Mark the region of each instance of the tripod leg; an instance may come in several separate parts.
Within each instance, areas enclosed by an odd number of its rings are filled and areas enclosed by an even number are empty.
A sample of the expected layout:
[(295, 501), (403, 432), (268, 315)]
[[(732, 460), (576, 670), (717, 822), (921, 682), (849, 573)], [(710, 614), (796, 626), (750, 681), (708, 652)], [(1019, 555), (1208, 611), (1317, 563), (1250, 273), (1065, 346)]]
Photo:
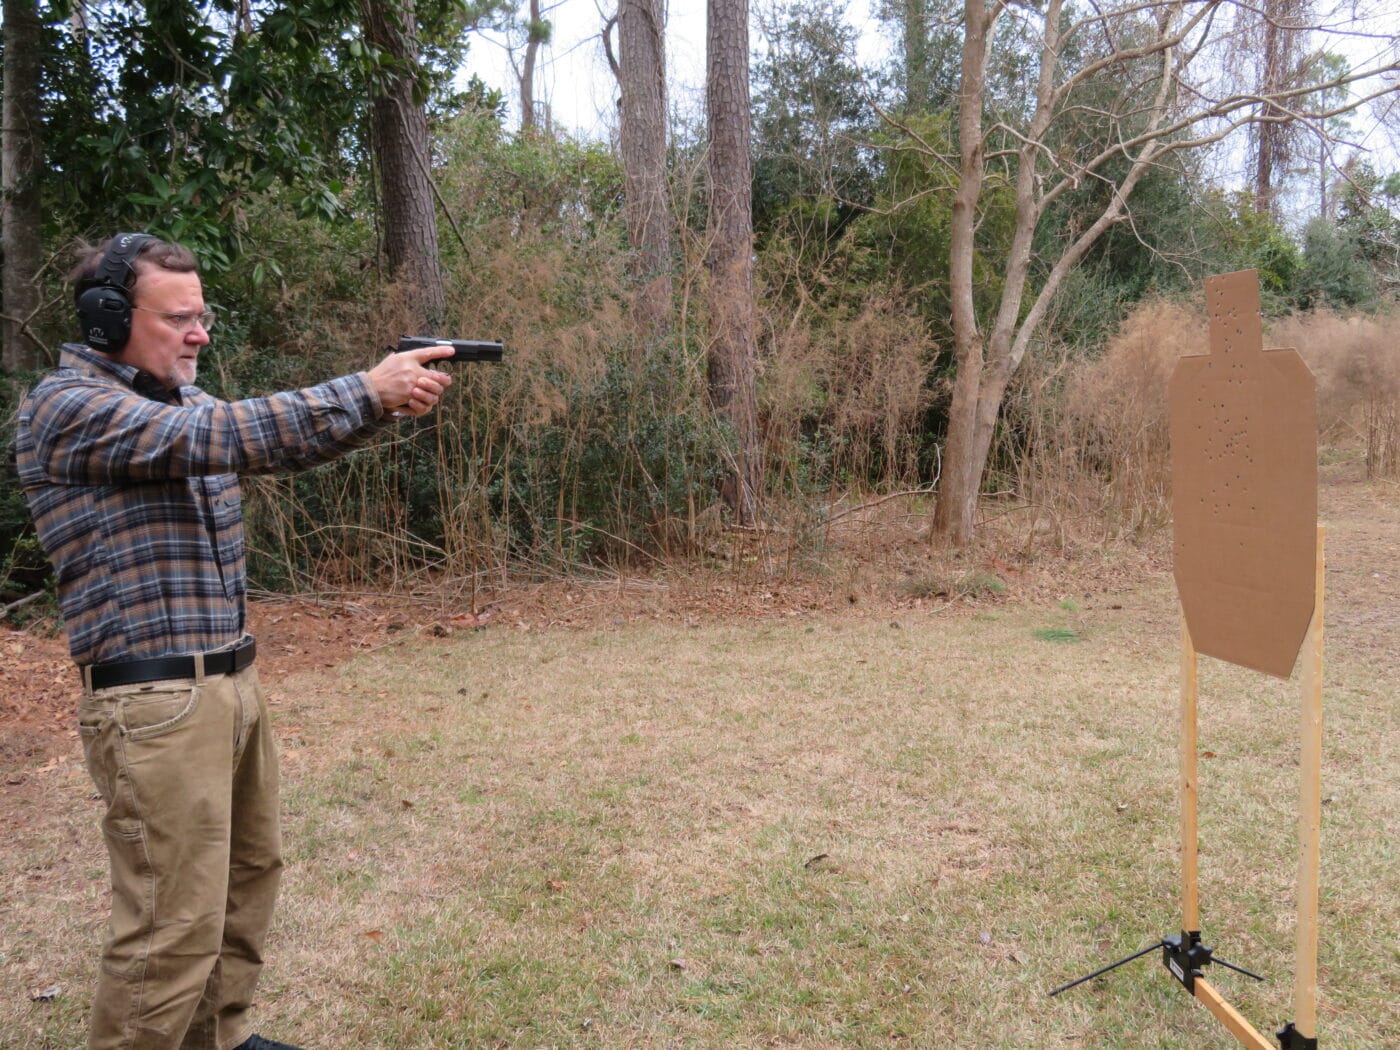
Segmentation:
[(1212, 957), (1211, 961), (1216, 964), (1253, 979), (1263, 983), (1266, 979), (1261, 975), (1239, 966), (1228, 962), (1218, 957)]
[(1156, 951), (1163, 946), (1163, 941), (1158, 942), (1115, 962), (1057, 988), (1048, 993), (1048, 997), (1054, 997), (1063, 992), (1094, 979), (1152, 952)]

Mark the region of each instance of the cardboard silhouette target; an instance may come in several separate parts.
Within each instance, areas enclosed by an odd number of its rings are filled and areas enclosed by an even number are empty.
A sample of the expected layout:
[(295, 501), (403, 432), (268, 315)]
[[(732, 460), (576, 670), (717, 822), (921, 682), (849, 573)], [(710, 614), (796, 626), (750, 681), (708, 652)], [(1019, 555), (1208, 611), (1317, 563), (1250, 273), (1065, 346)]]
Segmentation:
[(1208, 355), (1181, 358), (1171, 379), (1168, 404), (1173, 483), (1174, 570), (1182, 608), (1180, 737), (1181, 931), (1050, 992), (1055, 996), (1159, 949), (1166, 969), (1249, 1050), (1272, 1050), (1272, 1046), (1203, 975), (1212, 962), (1262, 981), (1260, 976), (1215, 956), (1201, 937), (1198, 832), (1198, 653), (1288, 679), (1302, 651), (1300, 677), (1297, 938), (1294, 975), (1294, 1018), (1275, 1034), (1280, 1050), (1317, 1050), (1316, 1002), (1321, 811), (1322, 693), (1324, 588), (1323, 531), (1317, 524), (1317, 455), (1315, 387), (1311, 374), (1295, 350), (1263, 350), (1257, 273), (1246, 271), (1206, 279), (1211, 342)]
[(1170, 383), (1169, 412), (1173, 486), (1174, 574), (1192, 641), (1198, 652), (1282, 678), (1290, 677), (1314, 610), (1317, 512), (1317, 452), (1315, 386), (1312, 375), (1295, 349), (1263, 350), (1257, 273), (1251, 270), (1206, 279), (1211, 353), (1180, 360)]

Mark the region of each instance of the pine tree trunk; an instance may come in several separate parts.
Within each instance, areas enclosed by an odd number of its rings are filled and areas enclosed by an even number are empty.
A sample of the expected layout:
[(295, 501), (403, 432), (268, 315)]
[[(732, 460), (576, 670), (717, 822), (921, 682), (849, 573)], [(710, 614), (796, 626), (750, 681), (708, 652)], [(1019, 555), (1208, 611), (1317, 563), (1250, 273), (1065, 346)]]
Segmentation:
[(390, 277), (408, 289), (421, 334), (435, 334), (445, 319), (445, 290), (439, 255), (435, 203), (429, 165), (429, 136), (423, 104), (415, 100), (415, 79), (402, 66), (417, 70), (418, 54), (413, 0), (362, 0), (366, 40), (396, 60), (395, 66), (379, 71), (371, 106), (371, 138), (379, 173), (385, 256)]
[(666, 146), (667, 112), (662, 0), (620, 0), (618, 17), (619, 37), (619, 74), (621, 93), (620, 142), (624, 173), (624, 211), (630, 244), (634, 253), (634, 273), (641, 287), (637, 302), (637, 316), (642, 331), (652, 337), (668, 329), (672, 290), (671, 263), (671, 217), (666, 175)]
[(739, 525), (755, 524), (761, 491), (762, 463), (757, 414), (755, 326), (753, 292), (748, 19), (748, 0), (708, 0), (707, 64), (710, 206), (708, 225), (712, 333), (708, 364), (709, 392), (714, 405), (733, 427), (735, 463), (726, 497)]
[(0, 249), (3, 253), (3, 275), (0, 279), (4, 318), (0, 332), (0, 368), (9, 373), (38, 369), (42, 364), (41, 345), (27, 334), (26, 326), (42, 302), (35, 280), (42, 264), (42, 225), (41, 182), (43, 162), (40, 93), (41, 26), (35, 0), (5, 0), (3, 12), (4, 61), (3, 70), (3, 141), (0, 148)]
[(901, 33), (904, 55), (904, 100), (906, 112), (918, 112), (930, 105), (932, 95), (930, 69), (933, 45), (931, 41), (933, 26), (928, 0), (902, 0), (900, 7)]
[[(1254, 190), (1256, 211), (1262, 215), (1275, 215), (1276, 180), (1282, 175), (1280, 162), (1287, 163), (1286, 138), (1289, 130), (1285, 124), (1265, 122), (1256, 126), (1257, 148), (1255, 157)], [(1283, 78), (1283, 34), (1278, 24), (1266, 15), (1263, 30), (1263, 52), (1261, 59), (1263, 81), (1261, 87), (1264, 92), (1279, 90)], [(1271, 118), (1281, 116), (1276, 106), (1265, 105), (1265, 116)]]
[[(1305, 60), (1302, 53), (1305, 38), (1298, 27), (1307, 21), (1308, 0), (1265, 0), (1254, 16), (1259, 20), (1256, 65), (1257, 92), (1266, 99), (1284, 92), (1300, 83), (1300, 66)], [(1277, 216), (1279, 208), (1278, 193), (1294, 160), (1299, 139), (1297, 125), (1285, 108), (1271, 101), (1261, 104), (1262, 122), (1255, 125), (1253, 168), (1255, 207), (1260, 214)]]

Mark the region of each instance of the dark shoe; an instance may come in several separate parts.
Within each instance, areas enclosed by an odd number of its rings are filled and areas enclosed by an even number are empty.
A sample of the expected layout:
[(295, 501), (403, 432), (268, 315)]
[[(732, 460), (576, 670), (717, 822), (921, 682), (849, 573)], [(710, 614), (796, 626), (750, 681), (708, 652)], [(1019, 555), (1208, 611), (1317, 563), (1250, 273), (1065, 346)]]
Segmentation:
[(270, 1040), (255, 1034), (233, 1050), (302, 1050), (300, 1048), (287, 1044)]

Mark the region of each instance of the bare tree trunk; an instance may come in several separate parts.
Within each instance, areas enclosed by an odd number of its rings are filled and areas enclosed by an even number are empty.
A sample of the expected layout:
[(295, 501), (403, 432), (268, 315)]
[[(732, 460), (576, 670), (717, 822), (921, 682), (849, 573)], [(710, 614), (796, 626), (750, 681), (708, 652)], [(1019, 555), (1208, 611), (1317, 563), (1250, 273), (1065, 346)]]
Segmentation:
[[(1254, 191), (1256, 211), (1262, 215), (1274, 215), (1276, 181), (1287, 161), (1287, 136), (1289, 129), (1285, 124), (1263, 122), (1256, 126), (1256, 150), (1254, 160)], [(1284, 61), (1280, 27), (1269, 15), (1270, 4), (1266, 4), (1263, 16), (1263, 45), (1260, 56), (1261, 70), (1261, 86), (1265, 92), (1277, 88), (1282, 81), (1282, 66)], [(1266, 104), (1264, 108), (1268, 117), (1270, 107)]]
[(624, 214), (634, 258), (634, 273), (642, 287), (637, 300), (637, 315), (642, 331), (651, 337), (668, 329), (672, 290), (671, 263), (671, 217), (666, 175), (667, 104), (662, 0), (620, 0), (618, 74), (621, 92), (620, 142), (624, 173)]
[(1328, 160), (1328, 144), (1326, 138), (1318, 136), (1318, 198), (1319, 206), (1318, 215), (1322, 218), (1330, 218), (1329, 211), (1328, 178), (1327, 164)]
[(74, 35), (82, 45), (85, 52), (87, 51), (89, 40), (87, 5), (86, 0), (76, 0), (71, 5), (68, 20)]
[(521, 108), (521, 130), (533, 129), (537, 125), (533, 90), (536, 60), (540, 45), (547, 36), (541, 32), (540, 0), (530, 0), (530, 19), (527, 28), (525, 55), (519, 77)]
[(41, 345), (28, 334), (27, 325), (39, 308), (41, 299), (36, 279), (42, 264), (42, 223), (41, 182), (43, 162), (40, 99), (40, 24), (36, 0), (5, 0), (3, 14), (4, 63), (3, 68), (3, 142), (0, 147), (0, 249), (3, 253), (3, 320), (0, 324), (0, 369), (12, 373), (41, 367)]
[(428, 129), (423, 105), (415, 100), (415, 79), (405, 68), (417, 70), (418, 54), (413, 0), (362, 0), (366, 40), (396, 61), (395, 67), (380, 69), (371, 105), (371, 137), (380, 175), (384, 249), (390, 276), (411, 291), (413, 309), (425, 334), (434, 334), (445, 318), (445, 289), (438, 248), (437, 222), (431, 178)]
[(907, 111), (914, 112), (928, 106), (931, 100), (930, 63), (932, 20), (928, 0), (901, 0), (902, 41), (904, 53), (904, 81), (905, 107)]
[[(932, 535), (960, 545), (972, 539), (978, 498), (1001, 404), (1010, 380), (1037, 338), (1057, 293), (1088, 251), (1112, 226), (1128, 217), (1128, 202), (1138, 182), (1173, 153), (1187, 153), (1221, 141), (1237, 130), (1285, 119), (1327, 137), (1327, 122), (1372, 101), (1395, 98), (1400, 61), (1389, 54), (1305, 83), (1295, 67), (1286, 84), (1268, 92), (1219, 90), (1219, 69), (1243, 48), (1234, 23), (1218, 22), (1223, 0), (1161, 5), (1151, 23), (1134, 18), (1142, 9), (1133, 1), (1068, 9), (1064, 0), (1046, 0), (1045, 5), (1011, 5), (1002, 0), (965, 0), (962, 72), (958, 95), (958, 157), (949, 159), (917, 139), (916, 148), (959, 170), (950, 226), (950, 290), (956, 376)], [(996, 272), (995, 315), (977, 317), (975, 267), (980, 200), (984, 182), (1015, 187), (1010, 240)], [(1034, 41), (1038, 75), (1017, 85), (1025, 91), (1012, 107), (1000, 106), (996, 122), (984, 115), (993, 26), (999, 18), (1016, 19), (1019, 41)], [(1049, 207), (1090, 179), (1101, 179), (1108, 191), (1100, 208), (1051, 238), (1056, 247), (1038, 257), (1035, 281), (1031, 280), (1032, 249)], [(1111, 130), (1087, 148), (1076, 145), (1082, 89), (1091, 85), (1112, 95)], [(1307, 0), (1269, 0), (1282, 27), (1297, 35)], [(994, 142), (999, 178), (986, 180), (988, 141)], [(1119, 37), (1125, 16), (1140, 32)]]
[(712, 338), (708, 362), (709, 392), (714, 405), (732, 425), (736, 442), (734, 470), (728, 500), (739, 524), (755, 524), (761, 491), (762, 463), (757, 413), (755, 324), (753, 294), (749, 65), (747, 0), (707, 0), (707, 95), (709, 130), (709, 177), (711, 196), (708, 224)]
[(966, 0), (966, 30), (959, 104), (960, 173), (950, 232), (950, 281), (956, 374), (939, 491), (931, 534), (959, 547), (971, 542), (981, 487), (1004, 394), (1058, 286), (1102, 232), (1117, 221), (1127, 196), (1146, 168), (1146, 161), (1135, 166), (1100, 217), (1057, 259), (1028, 312), (1024, 312), (1036, 230), (1045, 204), (1036, 157), (1055, 118), (1056, 82), (1063, 0), (1046, 0), (1039, 72), (1034, 94), (1035, 104), (1016, 165), (1014, 230), (1006, 258), (999, 305), (988, 332), (981, 330), (974, 303), (974, 268), (977, 207), (985, 171), (983, 127), (987, 63), (993, 25), (1004, 9), (999, 3)]
[(960, 546), (971, 540), (984, 462), (976, 456), (976, 433), (984, 363), (984, 347), (974, 304), (974, 272), (976, 213), (985, 167), (982, 126), (990, 32), (996, 16), (981, 0), (965, 0), (966, 27), (958, 101), (960, 159), (958, 188), (953, 201), (950, 235), (950, 287), (956, 370), (950, 415), (932, 534)]

